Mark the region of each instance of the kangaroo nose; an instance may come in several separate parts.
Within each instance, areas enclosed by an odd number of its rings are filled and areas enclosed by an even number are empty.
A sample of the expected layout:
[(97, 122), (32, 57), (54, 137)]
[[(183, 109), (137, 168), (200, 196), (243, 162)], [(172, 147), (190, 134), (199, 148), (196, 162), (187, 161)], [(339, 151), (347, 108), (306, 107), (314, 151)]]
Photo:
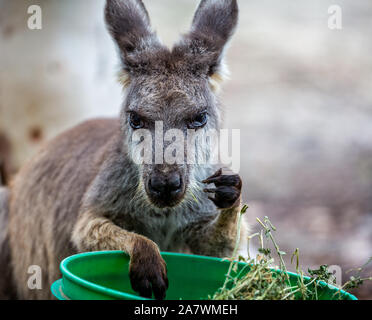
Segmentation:
[(162, 194), (169, 193), (173, 194), (181, 190), (181, 178), (179, 174), (175, 173), (168, 177), (163, 177), (158, 175), (154, 175), (150, 180), (149, 186), (151, 190)]

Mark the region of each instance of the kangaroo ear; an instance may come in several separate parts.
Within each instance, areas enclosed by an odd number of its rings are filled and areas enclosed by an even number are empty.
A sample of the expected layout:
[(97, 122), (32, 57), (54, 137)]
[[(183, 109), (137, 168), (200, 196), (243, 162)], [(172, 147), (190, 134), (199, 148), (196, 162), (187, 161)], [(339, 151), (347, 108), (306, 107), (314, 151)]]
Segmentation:
[(124, 71), (126, 71), (130, 74), (134, 70), (141, 64), (151, 57), (151, 53), (163, 47), (162, 46), (158, 38), (151, 28), (149, 16), (143, 3), (141, 0), (106, 0), (105, 17), (108, 28), (113, 38), (117, 44), (120, 50), (121, 59), (124, 66)]
[(194, 16), (190, 32), (182, 38), (181, 42), (175, 46), (174, 51), (179, 53), (183, 52), (183, 54), (191, 58), (197, 72), (204, 72), (209, 76), (213, 89), (226, 77), (227, 71), (223, 62), (223, 54), (227, 43), (231, 37), (234, 31), (238, 21), (238, 9), (237, 0), (202, 0), (200, 3)]

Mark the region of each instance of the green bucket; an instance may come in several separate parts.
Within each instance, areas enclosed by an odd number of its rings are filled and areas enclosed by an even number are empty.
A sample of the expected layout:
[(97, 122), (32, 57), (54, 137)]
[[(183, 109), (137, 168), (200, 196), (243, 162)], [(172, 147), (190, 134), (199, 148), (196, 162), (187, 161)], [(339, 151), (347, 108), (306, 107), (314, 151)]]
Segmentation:
[[(54, 296), (61, 300), (149, 300), (139, 296), (132, 290), (128, 274), (129, 264), (129, 256), (121, 251), (101, 251), (78, 254), (64, 259), (60, 265), (63, 278), (53, 283), (51, 290)], [(169, 283), (166, 300), (203, 300), (212, 295), (222, 286), (229, 267), (229, 262), (218, 258), (184, 254), (163, 252), (162, 256), (167, 264)], [(325, 300), (341, 299), (346, 300), (357, 300), (355, 296), (323, 282), (319, 282), (318, 289), (318, 299)], [(299, 276), (293, 273), (288, 272), (291, 283), (295, 286)], [(247, 265), (239, 263), (239, 269)]]

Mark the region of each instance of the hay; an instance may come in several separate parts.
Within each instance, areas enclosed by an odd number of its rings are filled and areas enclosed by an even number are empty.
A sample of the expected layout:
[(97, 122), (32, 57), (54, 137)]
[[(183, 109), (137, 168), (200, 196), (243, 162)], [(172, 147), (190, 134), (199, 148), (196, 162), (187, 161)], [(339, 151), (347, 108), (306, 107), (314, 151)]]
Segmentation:
[[(297, 283), (291, 283), (283, 257), (286, 253), (281, 251), (274, 237), (273, 233), (277, 230), (266, 216), (263, 221), (257, 218), (262, 231), (248, 237), (248, 259), (237, 255), (240, 240), (239, 238), (242, 218), (249, 206), (244, 205), (239, 213), (236, 242), (232, 258), (225, 258), (231, 262), (223, 285), (214, 295), (208, 298), (214, 300), (319, 300), (318, 289), (319, 281), (321, 281), (335, 285), (332, 273), (328, 269), (328, 265), (323, 265), (314, 270), (308, 269), (309, 279), (304, 278), (305, 272), (301, 269), (300, 264), (299, 249), (297, 248), (293, 253), (291, 257), (291, 263), (295, 263), (296, 267), (296, 271), (299, 276)], [(335, 295), (339, 294), (335, 299), (342, 299), (341, 290), (352, 289), (358, 287), (368, 280), (372, 280), (372, 276), (363, 278), (361, 274), (368, 263), (372, 261), (372, 257), (361, 267), (351, 271), (357, 271), (356, 275), (351, 276), (349, 281), (346, 282)], [(250, 257), (250, 242), (255, 237), (259, 237), (260, 243), (259, 252), (255, 258)], [(279, 261), (279, 269), (284, 272), (281, 272), (272, 268), (275, 264), (275, 260), (272, 256), (271, 249), (264, 245), (265, 239), (270, 242), (274, 248)], [(239, 265), (239, 262), (245, 262), (244, 266)]]

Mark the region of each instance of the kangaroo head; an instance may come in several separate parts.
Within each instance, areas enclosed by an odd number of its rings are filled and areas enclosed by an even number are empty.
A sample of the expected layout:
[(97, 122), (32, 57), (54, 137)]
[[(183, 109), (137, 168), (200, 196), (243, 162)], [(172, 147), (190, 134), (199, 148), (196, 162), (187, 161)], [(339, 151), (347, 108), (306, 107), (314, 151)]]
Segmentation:
[[(202, 0), (194, 16), (190, 32), (183, 37), (171, 50), (164, 46), (152, 30), (148, 14), (141, 0), (107, 0), (105, 15), (109, 30), (119, 49), (121, 61), (121, 81), (126, 89), (126, 97), (122, 107), (121, 118), (121, 126), (123, 137), (128, 149), (128, 154), (135, 161), (136, 154), (134, 150), (139, 141), (134, 142), (132, 136), (142, 130), (147, 130), (154, 138), (157, 129), (163, 132), (176, 129), (186, 135), (188, 130), (202, 131), (219, 128), (220, 116), (216, 88), (225, 76), (223, 57), (224, 49), (237, 24), (238, 8), (236, 0)], [(172, 207), (182, 202), (188, 189), (195, 184), (195, 173), (193, 173), (193, 166), (179, 161), (172, 163), (160, 161), (153, 155), (150, 162), (139, 165), (140, 185), (151, 204), (157, 207)], [(165, 151), (167, 144), (162, 139), (161, 152)], [(152, 151), (155, 147), (156, 143), (149, 147)], [(185, 147), (180, 154), (185, 155)]]

